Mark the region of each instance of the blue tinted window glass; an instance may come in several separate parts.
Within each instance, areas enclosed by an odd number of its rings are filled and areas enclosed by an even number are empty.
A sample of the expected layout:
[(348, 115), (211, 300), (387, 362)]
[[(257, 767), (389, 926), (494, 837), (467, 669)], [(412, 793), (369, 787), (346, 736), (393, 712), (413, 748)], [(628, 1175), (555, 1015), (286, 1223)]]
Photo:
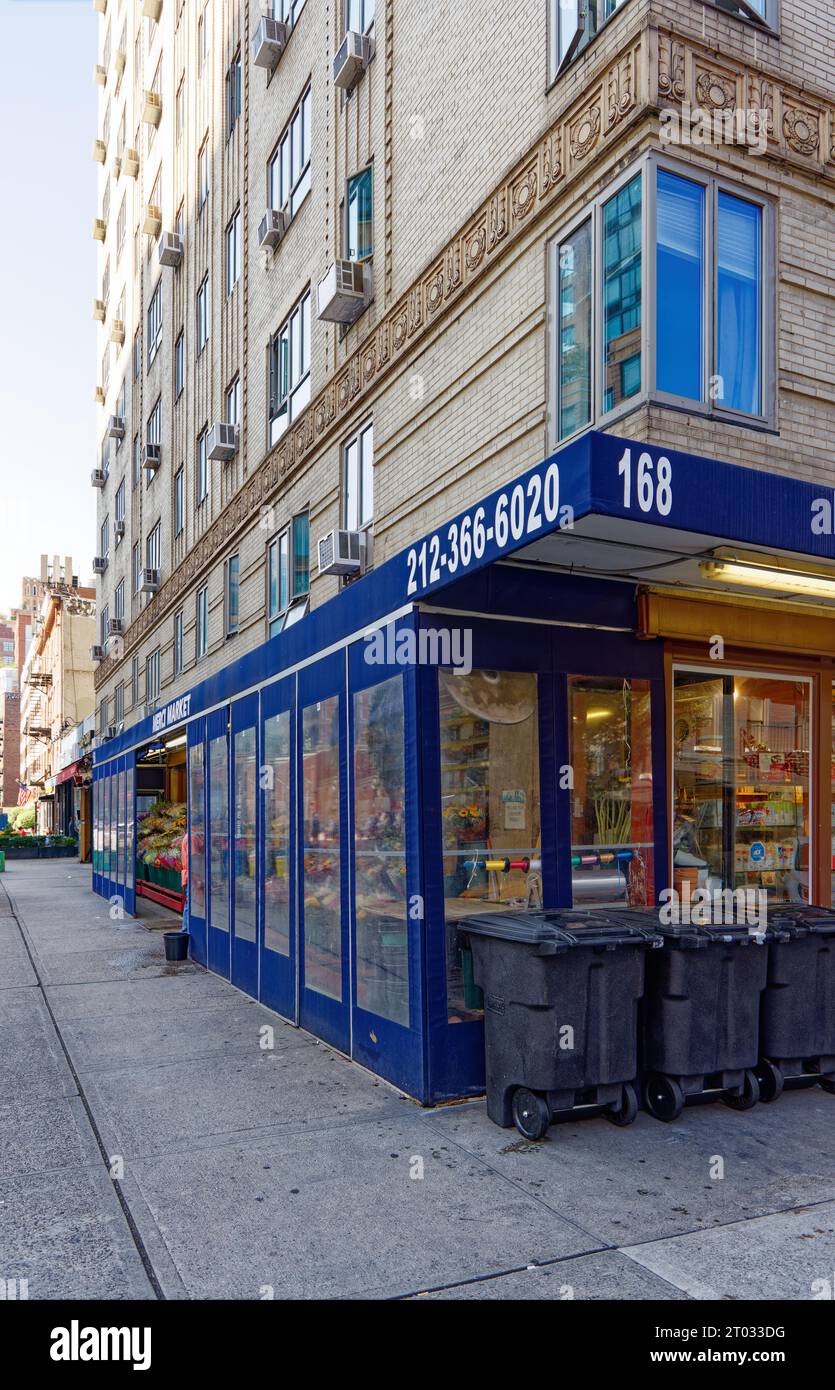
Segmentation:
[(659, 169), (657, 188), (656, 239), (657, 292), (656, 329), (657, 349), (656, 378), (658, 390), (695, 400), (702, 400), (704, 248), (704, 187)]
[(641, 176), (638, 175), (605, 204), (603, 211), (603, 256), (604, 366), (605, 370), (604, 399), (615, 408), (624, 396), (624, 376), (628, 384), (630, 396), (640, 391), (640, 370), (622, 374), (622, 363), (640, 358), (641, 338), (641, 255), (642, 202)]
[(726, 407), (754, 414), (761, 414), (761, 378), (762, 332), (761, 291), (762, 275), (761, 256), (762, 208), (721, 191), (718, 196), (717, 239), (717, 369), (721, 394), (716, 399)]

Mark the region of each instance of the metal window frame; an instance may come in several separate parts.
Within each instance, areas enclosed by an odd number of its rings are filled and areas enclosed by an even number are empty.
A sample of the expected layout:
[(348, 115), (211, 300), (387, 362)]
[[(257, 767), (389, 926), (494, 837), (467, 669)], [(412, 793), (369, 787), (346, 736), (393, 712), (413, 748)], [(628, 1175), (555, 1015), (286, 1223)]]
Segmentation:
[(342, 442), (341, 512), (344, 528), (350, 529), (347, 509), (348, 499), (348, 452), (354, 443), (358, 445), (358, 484), (357, 488), (358, 506), (357, 530), (362, 530), (373, 525), (374, 516), (373, 497), (371, 514), (366, 522), (361, 521), (363, 509), (362, 502), (363, 498), (362, 477), (363, 472), (362, 461), (362, 439), (370, 430), (372, 437), (371, 451), (372, 455), (372, 470), (374, 466), (373, 426), (373, 417), (369, 417)]

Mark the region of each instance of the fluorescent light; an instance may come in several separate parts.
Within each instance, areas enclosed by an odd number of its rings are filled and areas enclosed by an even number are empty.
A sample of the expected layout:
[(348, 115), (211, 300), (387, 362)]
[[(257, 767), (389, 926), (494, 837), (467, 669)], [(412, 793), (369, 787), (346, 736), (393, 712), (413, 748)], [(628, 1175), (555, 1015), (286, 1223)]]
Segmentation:
[(186, 733), (182, 735), (169, 740), (165, 744), (165, 748), (169, 749), (185, 745), (188, 737)]
[(790, 568), (781, 557), (766, 555), (744, 555), (735, 554), (725, 558), (721, 556), (699, 563), (702, 576), (715, 581), (808, 596), (821, 597), (835, 600), (835, 573), (830, 569), (811, 565), (805, 569)]

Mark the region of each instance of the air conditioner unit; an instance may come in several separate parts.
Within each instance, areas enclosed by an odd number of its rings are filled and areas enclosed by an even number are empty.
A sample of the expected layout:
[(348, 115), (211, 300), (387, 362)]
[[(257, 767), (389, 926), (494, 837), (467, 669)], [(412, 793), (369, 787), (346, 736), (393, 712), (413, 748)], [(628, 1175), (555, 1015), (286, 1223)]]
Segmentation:
[(123, 539), (125, 535), (126, 525), (125, 521), (122, 519), (114, 521), (114, 534), (116, 539), (119, 540)]
[(105, 740), (109, 740), (115, 738), (118, 732), (118, 726), (114, 724), (107, 726), (104, 735)]
[(99, 163), (104, 164), (107, 152), (105, 142), (101, 139), (95, 139), (93, 146), (93, 159)]
[(98, 556), (93, 558), (93, 570), (94, 574), (100, 575), (104, 574), (108, 566), (108, 556)]
[(118, 636), (122, 635), (124, 628), (124, 623), (122, 618), (110, 618), (108, 621), (108, 636)]
[(364, 534), (357, 531), (335, 529), (318, 540), (318, 564), (319, 574), (354, 575), (360, 573), (362, 568), (364, 547)]
[(371, 55), (371, 41), (369, 37), (353, 31), (348, 31), (333, 61), (333, 81), (335, 86), (347, 92), (351, 91), (361, 78), (369, 63)]
[(126, 64), (126, 55), (123, 50), (117, 49), (114, 55), (114, 66), (118, 78), (120, 78), (124, 72)]
[(161, 466), (161, 446), (156, 443), (148, 443), (143, 447), (142, 462), (142, 466), (150, 470), (155, 471)]
[(153, 594), (157, 592), (160, 586), (159, 569), (145, 568), (141, 572), (141, 583), (139, 587), (139, 592), (149, 594)]
[(122, 165), (123, 171), (128, 177), (136, 178), (139, 168), (139, 156), (138, 151), (131, 147), (125, 148)]
[(162, 5), (162, 0), (143, 0), (142, 5), (142, 13), (143, 17), (150, 19), (154, 22), (158, 22), (161, 13)]
[(158, 259), (161, 266), (177, 268), (183, 259), (183, 239), (178, 233), (166, 232), (161, 237), (158, 248)]
[(97, 385), (95, 388), (95, 399), (97, 404), (103, 405), (105, 400), (105, 391), (103, 386)]
[(123, 321), (118, 319), (114, 319), (111, 325), (110, 336), (110, 341), (120, 346), (124, 344), (125, 338), (125, 325)]
[(158, 236), (162, 226), (162, 215), (159, 206), (152, 204), (147, 204), (142, 229), (144, 234), (155, 237)]
[(100, 218), (95, 218), (93, 224), (93, 238), (103, 243), (106, 237), (107, 225), (106, 221)]
[(344, 324), (352, 323), (368, 303), (366, 262), (340, 260), (333, 263), (318, 287), (318, 317), (322, 320)]
[(158, 126), (161, 118), (161, 97), (159, 93), (151, 90), (146, 90), (143, 96), (142, 115), (142, 119), (144, 123), (154, 126)]
[(107, 432), (107, 436), (120, 440), (124, 438), (125, 430), (125, 422), (124, 417), (117, 415), (113, 415), (109, 417)]
[(92, 645), (90, 648), (90, 660), (96, 662), (101, 662), (105, 657), (104, 647), (100, 645)]
[(268, 208), (260, 222), (258, 236), (259, 246), (272, 249), (278, 246), (286, 233), (288, 222), (287, 214), (282, 211)]
[(107, 479), (107, 475), (103, 469), (97, 468), (92, 470), (91, 475), (91, 483), (93, 487), (101, 489), (105, 486)]
[(142, 710), (144, 717), (152, 717), (157, 711), (157, 701), (148, 701), (142, 706)]
[(252, 60), (255, 65), (271, 71), (275, 68), (287, 43), (288, 27), (284, 22), (268, 17), (261, 17), (252, 44)]
[(100, 299), (94, 299), (93, 316), (95, 320), (104, 323), (106, 316), (106, 306), (104, 300)]
[(106, 12), (107, 4), (107, 0), (93, 0), (93, 7), (95, 11), (103, 14)]
[(107, 75), (107, 70), (105, 66), (100, 64), (95, 65), (94, 74), (95, 80), (97, 84), (102, 86), (106, 85)]
[(238, 427), (232, 424), (217, 422), (210, 429), (207, 440), (207, 458), (211, 460), (229, 461), (237, 452), (238, 444)]

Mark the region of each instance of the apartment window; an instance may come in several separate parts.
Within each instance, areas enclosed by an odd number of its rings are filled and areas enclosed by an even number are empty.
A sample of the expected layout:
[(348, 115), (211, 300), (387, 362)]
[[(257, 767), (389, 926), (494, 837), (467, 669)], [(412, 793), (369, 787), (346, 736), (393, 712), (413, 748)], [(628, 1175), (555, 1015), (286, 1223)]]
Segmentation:
[(175, 473), (174, 488), (174, 531), (175, 537), (183, 533), (185, 517), (184, 478), (184, 470), (182, 466)]
[(370, 27), (374, 20), (375, 0), (345, 0), (345, 9), (346, 31), (365, 33)]
[(110, 465), (110, 441), (106, 436), (102, 444), (101, 455), (101, 468), (105, 475), (105, 479), (109, 477)]
[(204, 5), (198, 18), (197, 35), (197, 54), (198, 74), (202, 74), (205, 67), (208, 52), (207, 17), (207, 5)]
[(146, 567), (158, 571), (161, 567), (161, 521), (158, 521), (151, 530), (146, 541)]
[(133, 436), (132, 451), (132, 487), (138, 486), (140, 479), (141, 460), (140, 459), (140, 447), (139, 434)]
[(141, 330), (137, 329), (135, 333), (133, 345), (133, 369), (134, 381), (140, 377), (142, 368), (142, 353)]
[(147, 703), (153, 703), (159, 698), (160, 688), (160, 652), (158, 647), (154, 652), (150, 653), (146, 659), (146, 699)]
[(117, 220), (117, 259), (121, 257), (124, 246), (126, 234), (126, 201), (124, 196), (119, 209)]
[(174, 383), (175, 399), (179, 398), (183, 391), (184, 387), (184, 374), (185, 370), (184, 355), (184, 334), (182, 330), (178, 336), (175, 343), (174, 360)]
[[(149, 445), (156, 444), (161, 444), (161, 396), (156, 402), (148, 417), (146, 431), (146, 440)], [(146, 468), (146, 484), (150, 484), (155, 476), (157, 470)]]
[(102, 299), (106, 309), (109, 303), (110, 287), (110, 257), (106, 259), (102, 277)]
[(226, 80), (226, 94), (228, 135), (231, 135), (241, 114), (241, 54), (239, 49), (231, 63)]
[(226, 235), (226, 291), (227, 295), (231, 294), (240, 276), (241, 270), (241, 214), (238, 208), (227, 228)]
[(563, 72), (568, 66), (586, 47), (599, 32), (608, 19), (624, 4), (627, 0), (552, 0), (552, 68), (554, 77)]
[(365, 529), (373, 520), (373, 426), (369, 423), (344, 445), (344, 515), (346, 528), (353, 531)]
[(105, 396), (107, 395), (109, 384), (110, 358), (110, 347), (108, 342), (103, 353), (101, 367), (102, 386)]
[(160, 346), (162, 338), (162, 279), (157, 285), (151, 298), (147, 313), (147, 340), (148, 368), (152, 365)]
[(108, 642), (109, 614), (109, 605), (105, 604), (102, 608), (100, 616), (100, 634), (99, 638), (100, 644), (106, 650)]
[(716, 7), (741, 19), (752, 20), (776, 30), (779, 26), (779, 0), (714, 0)]
[(114, 722), (118, 725), (124, 722), (124, 685), (120, 683), (115, 687), (114, 696)]
[(206, 655), (208, 648), (208, 588), (204, 585), (197, 591), (196, 600), (195, 659), (199, 660)]
[(208, 138), (201, 145), (198, 155), (197, 185), (198, 193), (198, 217), (207, 201), (209, 190), (209, 167)]
[(197, 353), (201, 353), (205, 347), (209, 336), (208, 273), (198, 287), (196, 303)]
[(105, 736), (108, 725), (108, 716), (109, 702), (106, 698), (100, 702), (99, 711), (99, 733), (101, 737)]
[(240, 556), (236, 554), (229, 557), (225, 564), (225, 605), (225, 628), (227, 637), (236, 634), (239, 628), (240, 566)]
[(175, 137), (178, 144), (181, 142), (185, 128), (185, 78), (184, 75), (181, 79), (177, 90), (175, 104)]
[[(662, 402), (711, 413), (767, 420), (773, 415), (774, 373), (773, 207), (764, 200), (717, 177), (650, 159), (641, 173), (628, 177), (613, 193), (598, 201), (557, 241), (555, 273), (556, 333), (556, 435), (560, 441), (647, 395)], [(648, 264), (643, 265), (642, 240), (648, 218)], [(643, 310), (643, 302), (655, 306), (652, 323)]]
[[(161, 95), (161, 57), (157, 65), (151, 84), (150, 90), (157, 95)], [(147, 150), (151, 150), (156, 134), (156, 128), (153, 124), (149, 124), (147, 128)]]
[(268, 199), (270, 208), (286, 209), (292, 218), (309, 190), (311, 185), (310, 159), (311, 155), (311, 115), (312, 103), (311, 90), (308, 88), (295, 110), (269, 164), (268, 175)]
[(140, 679), (139, 664), (139, 656), (133, 656), (131, 663), (131, 703), (134, 708), (139, 704), (140, 695), (139, 688)]
[(275, 19), (283, 21), (291, 26), (295, 25), (304, 6), (305, 0), (273, 0), (272, 15)]
[(136, 34), (134, 46), (134, 85), (138, 88), (140, 84), (142, 63), (142, 50), (141, 29)]
[(100, 557), (106, 560), (109, 560), (109, 516), (106, 516), (100, 526)]
[(139, 541), (133, 544), (132, 557), (132, 566), (133, 584), (134, 594), (139, 591), (142, 577), (141, 572), (141, 547)]
[(124, 619), (125, 613), (125, 582), (122, 578), (116, 587), (114, 598), (114, 617), (119, 620)]
[(207, 448), (207, 430), (205, 427), (197, 439), (197, 502), (198, 506), (204, 501), (208, 494), (208, 471)]
[(287, 527), (268, 545), (268, 618), (269, 634), (272, 638), (307, 612), (309, 587), (309, 517), (306, 512), (297, 515)]
[(126, 509), (125, 502), (125, 480), (122, 478), (117, 490), (115, 500), (115, 521), (124, 521)]
[(373, 252), (373, 219), (372, 170), (370, 167), (348, 180), (345, 207), (345, 244), (346, 258), (353, 261), (360, 261), (370, 258)]
[(269, 424), (270, 444), (274, 443), (310, 400), (310, 292), (307, 291), (283, 326), (271, 339), (269, 347)]
[(225, 422), (236, 426), (240, 426), (240, 379), (237, 375), (230, 384), (225, 393)]
[(174, 644), (173, 659), (174, 675), (176, 676), (182, 672), (184, 667), (184, 648), (183, 643), (184, 621), (183, 611), (179, 610), (174, 617)]

